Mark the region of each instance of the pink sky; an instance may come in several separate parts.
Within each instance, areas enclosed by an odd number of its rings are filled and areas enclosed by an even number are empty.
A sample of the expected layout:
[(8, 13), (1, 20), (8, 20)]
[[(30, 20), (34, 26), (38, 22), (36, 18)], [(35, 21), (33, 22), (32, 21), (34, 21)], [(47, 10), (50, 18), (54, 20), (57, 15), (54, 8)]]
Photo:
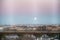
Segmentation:
[(20, 14), (24, 13), (23, 14), (29, 13), (28, 14), (34, 13), (32, 14), (40, 13), (38, 14), (42, 13), (46, 14), (52, 12), (53, 10), (53, 12), (57, 11), (58, 7), (57, 9), (58, 4), (57, 6), (58, 3), (57, 0), (44, 0), (46, 1), (42, 0), (24, 0), (26, 1), (20, 0), (11, 0), (7, 1), (3, 1), (2, 6), (3, 4), (2, 8), (2, 12), (5, 14), (6, 13), (11, 13), (9, 14), (14, 13), (15, 15), (15, 13)]

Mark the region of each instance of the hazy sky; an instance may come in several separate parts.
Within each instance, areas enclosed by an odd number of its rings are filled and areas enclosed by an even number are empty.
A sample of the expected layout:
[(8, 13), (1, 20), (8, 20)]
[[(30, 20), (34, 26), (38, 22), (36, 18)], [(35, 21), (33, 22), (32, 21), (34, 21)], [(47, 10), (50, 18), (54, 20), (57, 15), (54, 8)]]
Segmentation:
[(59, 20), (60, 18), (59, 19), (60, 16), (58, 10), (59, 9), (58, 6), (58, 0), (4, 0), (3, 2), (2, 0), (1, 7), (2, 5), (0, 16), (1, 21), (0, 19), (0, 24), (4, 25), (5, 24), (60, 24)]

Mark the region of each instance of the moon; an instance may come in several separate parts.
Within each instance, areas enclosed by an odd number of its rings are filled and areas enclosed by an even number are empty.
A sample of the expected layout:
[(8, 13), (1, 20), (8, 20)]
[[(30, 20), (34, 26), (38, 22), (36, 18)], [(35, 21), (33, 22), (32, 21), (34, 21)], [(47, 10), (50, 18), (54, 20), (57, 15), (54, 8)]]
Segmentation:
[(34, 17), (34, 20), (37, 20), (37, 17)]

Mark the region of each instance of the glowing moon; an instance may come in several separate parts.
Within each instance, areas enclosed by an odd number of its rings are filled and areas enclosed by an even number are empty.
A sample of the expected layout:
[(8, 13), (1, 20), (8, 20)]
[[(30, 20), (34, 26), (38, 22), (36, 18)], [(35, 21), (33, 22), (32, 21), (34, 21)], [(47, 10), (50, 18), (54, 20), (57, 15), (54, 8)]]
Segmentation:
[(37, 20), (37, 17), (34, 17), (34, 20)]

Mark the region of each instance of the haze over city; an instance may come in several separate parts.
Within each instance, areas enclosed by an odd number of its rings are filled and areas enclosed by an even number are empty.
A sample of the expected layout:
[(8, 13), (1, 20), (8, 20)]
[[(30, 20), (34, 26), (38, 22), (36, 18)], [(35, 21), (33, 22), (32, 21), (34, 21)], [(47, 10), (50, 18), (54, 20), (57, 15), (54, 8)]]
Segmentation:
[(1, 21), (0, 19), (0, 24), (2, 25), (9, 24), (7, 25), (16, 24), (60, 24), (59, 20), (60, 18), (59, 19), (60, 16), (58, 10), (59, 12), (59, 8), (58, 7), (60, 3), (59, 4), (57, 0), (24, 0), (26, 1), (22, 0), (6, 0), (1, 2), (3, 3), (1, 4), (2, 6), (0, 16)]

